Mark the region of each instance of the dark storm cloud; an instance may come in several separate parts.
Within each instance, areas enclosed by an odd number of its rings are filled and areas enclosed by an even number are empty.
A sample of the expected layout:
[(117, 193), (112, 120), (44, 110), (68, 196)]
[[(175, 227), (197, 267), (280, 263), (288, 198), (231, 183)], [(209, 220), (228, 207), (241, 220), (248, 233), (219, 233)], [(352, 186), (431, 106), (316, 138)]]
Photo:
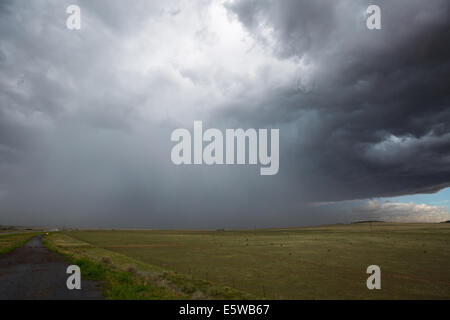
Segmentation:
[[(338, 217), (307, 205), (311, 201), (328, 201), (434, 191), (450, 184), (450, 109), (446, 84), (450, 83), (448, 6), (446, 1), (381, 1), (383, 30), (366, 30), (364, 12), (368, 3), (361, 1), (236, 1), (224, 4), (206, 1), (133, 1), (133, 5), (123, 1), (0, 1), (0, 224), (43, 224), (103, 227), (246, 227), (295, 225), (335, 221)], [(170, 132), (177, 127), (192, 129), (193, 120), (204, 120), (204, 127), (229, 128), (280, 128), (280, 170), (277, 176), (260, 177), (255, 166), (177, 167), (170, 162)], [(75, 2), (82, 11), (82, 30), (70, 31), (65, 28), (66, 6)]]
[[(297, 57), (312, 65), (311, 87), (310, 91), (268, 92), (265, 97), (271, 109), (261, 106), (266, 111), (260, 123), (280, 123), (298, 128), (295, 147), (298, 165), (291, 169), (299, 180), (311, 186), (311, 198), (321, 201), (349, 199), (436, 191), (450, 184), (450, 92), (448, 88), (450, 81), (450, 37), (450, 21), (447, 1), (377, 1), (382, 13), (382, 30), (371, 31), (365, 28), (364, 11), (371, 2), (361, 1), (262, 1), (238, 0), (227, 6), (256, 38), (264, 43), (271, 42), (266, 38), (273, 37), (273, 50), (280, 58)], [(239, 111), (244, 107), (240, 105), (234, 110), (226, 110), (227, 116), (242, 118), (252, 116)], [(263, 28), (270, 30), (269, 37)]]
[[(191, 126), (193, 119), (208, 119), (208, 114), (197, 115), (195, 109), (217, 105), (214, 97), (219, 95), (214, 85), (199, 88), (182, 74), (182, 70), (198, 70), (198, 80), (206, 85), (219, 80), (222, 86), (232, 84), (234, 75), (228, 79), (207, 65), (202, 72), (197, 64), (177, 65), (186, 61), (183, 51), (179, 57), (177, 47), (190, 27), (194, 36), (200, 31), (209, 36), (203, 21), (197, 27), (197, 7), (203, 10), (205, 2), (191, 3), (178, 11), (178, 4), (140, 1), (133, 8), (122, 1), (78, 2), (82, 9), (82, 29), (78, 32), (68, 31), (65, 26), (66, 8), (72, 1), (13, 1), (2, 7), (2, 19), (0, 23), (1, 48), (0, 99), (0, 196), (1, 224), (41, 224), (108, 227), (181, 227), (252, 226), (270, 222), (275, 208), (285, 207), (282, 200), (292, 194), (279, 198), (271, 192), (271, 187), (262, 183), (256, 168), (178, 168), (170, 162), (170, 132), (178, 126)], [(253, 194), (264, 197), (265, 201), (254, 201)], [(264, 211), (266, 202), (272, 203), (272, 209)], [(184, 45), (189, 48), (190, 43), (185, 40)], [(274, 179), (279, 186), (286, 185)], [(260, 213), (256, 223), (253, 217)], [(298, 208), (294, 202), (289, 206)]]

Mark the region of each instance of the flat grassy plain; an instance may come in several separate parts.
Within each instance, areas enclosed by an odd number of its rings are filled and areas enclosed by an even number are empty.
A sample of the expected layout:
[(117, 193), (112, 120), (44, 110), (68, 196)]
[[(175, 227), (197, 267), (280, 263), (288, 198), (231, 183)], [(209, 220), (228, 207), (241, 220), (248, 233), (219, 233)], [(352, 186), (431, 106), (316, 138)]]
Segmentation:
[(174, 299), (255, 299), (256, 296), (231, 288), (214, 284), (204, 280), (146, 263), (125, 255), (95, 246), (83, 241), (73, 238), (62, 232), (55, 232), (44, 236), (43, 244), (51, 250), (64, 255), (69, 262), (80, 267), (83, 277), (100, 282), (103, 295), (108, 299), (134, 300), (163, 299), (167, 300)]
[[(188, 278), (202, 280), (248, 293), (254, 297), (273, 299), (450, 299), (450, 224), (419, 224), (366, 223), (360, 224), (281, 229), (230, 231), (196, 231), (112, 230), (66, 231), (64, 235), (87, 244), (91, 248), (116, 255), (116, 260), (125, 257), (132, 260), (136, 269), (171, 270)], [(381, 266), (381, 290), (368, 290), (366, 286), (366, 268), (373, 264)]]

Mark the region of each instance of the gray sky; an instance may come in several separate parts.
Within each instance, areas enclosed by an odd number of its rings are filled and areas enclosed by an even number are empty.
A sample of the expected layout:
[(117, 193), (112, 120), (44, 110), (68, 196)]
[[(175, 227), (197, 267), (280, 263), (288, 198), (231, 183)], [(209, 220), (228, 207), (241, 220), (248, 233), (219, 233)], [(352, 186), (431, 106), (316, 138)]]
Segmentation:
[[(346, 222), (366, 217), (391, 220), (438, 221), (449, 217), (448, 208), (413, 202), (391, 205), (370, 199), (436, 192), (450, 185), (450, 25), (449, 2), (445, 0), (309, 1), (294, 0), (176, 1), (112, 0), (47, 1), (1, 0), (0, 5), (0, 224), (43, 224), (91, 227), (119, 227), (192, 228), (292, 226), (319, 223)], [(259, 176), (259, 166), (176, 166), (170, 161), (171, 131), (180, 127), (192, 130), (193, 120), (201, 120), (207, 128), (280, 128), (280, 170), (276, 176)], [(369, 4), (378, 4), (382, 11), (382, 30), (367, 30), (365, 11)], [(71, 31), (66, 28), (66, 7), (72, 3), (81, 6), (82, 30)], [(364, 202), (354, 208), (329, 207), (330, 203), (347, 203), (358, 200)]]

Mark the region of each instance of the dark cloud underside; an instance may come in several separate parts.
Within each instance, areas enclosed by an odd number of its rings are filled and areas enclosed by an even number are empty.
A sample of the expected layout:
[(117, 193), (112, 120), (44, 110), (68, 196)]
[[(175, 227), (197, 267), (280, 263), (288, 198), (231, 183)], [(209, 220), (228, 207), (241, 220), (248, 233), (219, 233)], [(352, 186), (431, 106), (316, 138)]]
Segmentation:
[[(435, 192), (450, 185), (450, 16), (448, 0), (414, 0), (376, 1), (382, 11), (382, 30), (368, 30), (365, 25), (367, 1), (282, 0), (189, 1), (95, 1), (4, 1), (0, 1), (0, 224), (60, 224), (88, 226), (197, 227), (242, 227), (292, 225), (340, 221), (337, 215), (309, 207), (309, 203)], [(261, 177), (257, 167), (175, 167), (170, 160), (170, 132), (179, 126), (192, 129), (193, 120), (203, 120), (206, 127), (227, 128), (280, 128), (280, 170), (277, 176)], [(82, 30), (70, 31), (65, 28), (66, 6), (76, 2), (82, 9)], [(411, 207), (418, 216), (422, 207), (373, 204), (368, 211), (375, 215), (387, 210), (389, 216), (402, 215)]]

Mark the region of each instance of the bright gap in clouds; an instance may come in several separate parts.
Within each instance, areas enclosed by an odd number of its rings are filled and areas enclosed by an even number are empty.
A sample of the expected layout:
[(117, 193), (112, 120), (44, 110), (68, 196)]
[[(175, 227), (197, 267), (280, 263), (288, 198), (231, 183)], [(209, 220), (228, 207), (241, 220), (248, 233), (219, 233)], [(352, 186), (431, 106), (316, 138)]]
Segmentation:
[(312, 209), (318, 207), (331, 212), (338, 211), (345, 217), (346, 221), (338, 221), (341, 222), (349, 222), (375, 220), (389, 222), (418, 222), (435, 223), (450, 220), (450, 187), (433, 194), (424, 194), (410, 195), (395, 197), (348, 201), (321, 203), (315, 203), (311, 205)]
[(450, 188), (446, 188), (436, 193), (431, 194), (427, 194), (407, 195), (398, 197), (386, 198), (381, 199), (394, 202), (412, 202), (420, 204), (425, 204), (431, 206), (436, 206), (445, 207), (448, 211), (450, 208)]
[[(308, 68), (297, 58), (279, 60), (270, 47), (263, 45), (250, 36), (241, 24), (224, 6), (223, 1), (213, 1), (207, 6), (196, 6), (185, 2), (173, 13), (165, 13), (148, 20), (141, 29), (137, 30), (121, 45), (121, 49), (117, 54), (117, 68), (124, 77), (132, 77), (132, 81), (125, 80), (123, 84), (132, 82), (138, 92), (144, 91), (153, 77), (163, 87), (165, 83), (167, 90), (161, 89), (158, 93), (158, 106), (145, 102), (140, 109), (145, 118), (191, 122), (199, 117), (205, 118), (207, 112), (212, 111), (244, 98), (255, 101), (264, 92), (289, 87), (294, 88), (299, 76), (307, 78)], [(258, 87), (253, 86), (255, 82), (261, 83)]]

